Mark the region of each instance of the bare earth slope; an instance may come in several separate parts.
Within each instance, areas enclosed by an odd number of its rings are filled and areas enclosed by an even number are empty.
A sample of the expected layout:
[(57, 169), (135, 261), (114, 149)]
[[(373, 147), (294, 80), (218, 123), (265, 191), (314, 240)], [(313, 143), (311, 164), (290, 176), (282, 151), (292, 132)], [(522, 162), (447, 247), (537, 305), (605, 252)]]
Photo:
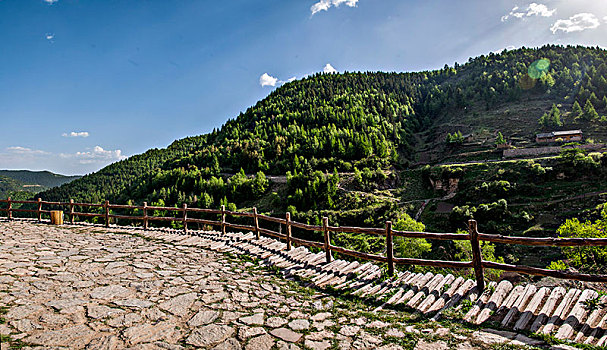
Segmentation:
[[(478, 349), (501, 343), (546, 345), (514, 333), (488, 330), (473, 331), (452, 323), (432, 322), (416, 313), (400, 311), (334, 297), (283, 279), (263, 266), (267, 264), (281, 265), (281, 261), (268, 259), (281, 244), (268, 238), (252, 242), (251, 235), (233, 234), (216, 240), (217, 233), (206, 233), (199, 237), (162, 232), (123, 228), (108, 229), (88, 226), (56, 227), (22, 221), (0, 222), (0, 329), (3, 350), (10, 344), (35, 348), (116, 349), (179, 349), (191, 347), (226, 349), (299, 349), (303, 347), (315, 349), (341, 348), (370, 349)], [(308, 265), (296, 264), (290, 269), (319, 283), (361, 283), (360, 288), (374, 289), (382, 284), (365, 283), (363, 268), (355, 278), (346, 280), (342, 274), (318, 270), (311, 259)], [(252, 255), (266, 260), (235, 258), (237, 244), (248, 249)], [(291, 263), (299, 261), (296, 254), (304, 252), (298, 248), (292, 252)], [(425, 298), (411, 304), (420, 309)], [(413, 293), (408, 300), (414, 300), (418, 294)], [(352, 267), (340, 267), (341, 272)]]

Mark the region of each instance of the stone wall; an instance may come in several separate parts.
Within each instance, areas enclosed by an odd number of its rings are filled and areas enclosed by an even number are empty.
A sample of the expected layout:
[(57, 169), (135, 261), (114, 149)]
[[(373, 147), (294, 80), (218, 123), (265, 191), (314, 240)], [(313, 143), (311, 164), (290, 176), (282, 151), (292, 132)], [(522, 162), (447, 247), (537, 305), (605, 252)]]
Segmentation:
[[(547, 147), (528, 148), (514, 149), (507, 149), (503, 151), (503, 157), (508, 158), (528, 156), (537, 156), (551, 154), (556, 154), (560, 153), (563, 148), (559, 146), (551, 146)], [(602, 150), (607, 146), (604, 144), (588, 144), (572, 147), (564, 147), (567, 148), (576, 148), (584, 150)]]

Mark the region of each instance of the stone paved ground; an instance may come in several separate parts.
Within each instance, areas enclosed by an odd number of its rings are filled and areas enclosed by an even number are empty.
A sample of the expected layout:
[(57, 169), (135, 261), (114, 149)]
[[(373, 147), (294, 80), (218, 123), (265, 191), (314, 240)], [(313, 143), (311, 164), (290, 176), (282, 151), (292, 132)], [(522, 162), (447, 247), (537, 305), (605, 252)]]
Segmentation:
[(22, 221), (0, 222), (0, 331), (3, 350), (11, 346), (28, 348), (75, 349), (172, 349), (195, 348), (226, 349), (447, 349), (461, 349), (500, 348), (506, 342), (511, 349), (524, 344), (513, 339), (517, 334), (491, 331), (472, 331), (447, 322), (433, 323), (410, 314), (388, 310), (372, 313), (374, 306), (333, 297), (286, 280), (255, 260), (228, 255), (201, 248), (146, 238), (138, 230), (110, 229), (83, 226), (59, 227)]

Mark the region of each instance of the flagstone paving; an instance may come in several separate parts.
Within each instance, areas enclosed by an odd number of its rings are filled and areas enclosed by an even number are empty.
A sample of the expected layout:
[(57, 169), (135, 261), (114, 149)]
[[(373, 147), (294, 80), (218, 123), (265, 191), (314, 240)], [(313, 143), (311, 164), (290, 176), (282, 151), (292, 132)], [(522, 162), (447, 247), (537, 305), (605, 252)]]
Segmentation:
[(488, 330), (470, 330), (455, 324), (433, 322), (419, 315), (390, 309), (376, 309), (377, 306), (333, 296), (286, 279), (267, 267), (267, 260), (253, 258), (249, 259), (217, 251), (222, 245), (194, 236), (181, 236), (178, 240), (178, 234), (125, 228), (105, 228), (89, 226), (53, 226), (25, 221), (0, 222), (0, 331), (3, 350), (12, 346), (47, 349), (184, 349), (189, 348), (236, 349), (480, 349), (502, 344), (513, 346), (546, 346), (543, 342), (509, 332)]

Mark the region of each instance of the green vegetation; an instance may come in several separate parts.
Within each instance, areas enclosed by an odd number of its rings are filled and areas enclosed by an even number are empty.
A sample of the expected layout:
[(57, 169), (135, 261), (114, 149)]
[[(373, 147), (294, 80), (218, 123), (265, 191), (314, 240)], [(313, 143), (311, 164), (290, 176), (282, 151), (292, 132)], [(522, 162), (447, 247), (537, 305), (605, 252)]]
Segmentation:
[(541, 117), (538, 122), (542, 127), (547, 128), (557, 128), (563, 125), (561, 118), (561, 112), (557, 106), (553, 103), (552, 108), (549, 112), (545, 113)]
[(56, 174), (46, 171), (9, 170), (0, 170), (0, 198), (5, 199), (9, 196), (17, 200), (23, 200), (29, 198), (34, 194), (69, 182), (76, 179), (80, 178), (80, 176), (67, 176)]
[(457, 132), (447, 134), (446, 139), (447, 144), (454, 145), (460, 145), (464, 142), (464, 138), (462, 132), (458, 130)]
[[(600, 214), (600, 218), (593, 222), (589, 221), (582, 222), (577, 218), (568, 219), (565, 223), (560, 226), (557, 231), (559, 237), (566, 238), (607, 238), (607, 207), (603, 206)], [(587, 270), (596, 269), (604, 265), (607, 261), (607, 247), (563, 247), (562, 250), (568, 264), (576, 268), (583, 268)]]
[[(387, 219), (404, 229), (450, 232), (465, 228), (468, 218), (477, 219), (481, 232), (533, 236), (555, 235), (560, 224), (571, 218), (597, 219), (596, 205), (604, 201), (600, 194), (606, 190), (607, 158), (600, 152), (587, 154), (580, 150), (566, 148), (560, 156), (489, 163), (483, 161), (502, 157), (494, 145), (508, 142), (520, 148), (533, 145), (536, 132), (562, 128), (579, 128), (598, 143), (607, 140), (607, 134), (601, 116), (607, 114), (607, 51), (597, 48), (548, 45), (538, 49), (525, 48), (471, 58), (467, 63), (432, 71), (413, 73), (356, 72), (340, 74), (317, 74), (284, 85), (212, 133), (177, 140), (165, 149), (154, 149), (119, 162), (70, 183), (41, 193), (42, 199), (99, 203), (107, 199), (113, 203), (134, 203), (217, 208), (222, 204), (231, 210), (257, 208), (261, 212), (281, 216), (291, 211), (293, 220), (318, 225), (322, 216), (327, 216), (331, 225), (383, 227)], [(485, 247), (496, 261), (515, 262), (545, 267), (562, 268), (557, 261), (569, 258), (561, 250), (499, 245)], [(454, 243), (400, 239), (394, 242), (400, 256), (464, 260), (464, 247), (456, 247)], [(383, 253), (384, 238), (339, 233), (332, 237), (336, 245), (367, 252)], [(307, 233), (310, 239), (321, 239), (316, 233)], [(472, 134), (471, 139), (464, 143), (463, 134)], [(457, 165), (439, 165), (450, 160)], [(294, 236), (306, 235), (294, 229)]]

